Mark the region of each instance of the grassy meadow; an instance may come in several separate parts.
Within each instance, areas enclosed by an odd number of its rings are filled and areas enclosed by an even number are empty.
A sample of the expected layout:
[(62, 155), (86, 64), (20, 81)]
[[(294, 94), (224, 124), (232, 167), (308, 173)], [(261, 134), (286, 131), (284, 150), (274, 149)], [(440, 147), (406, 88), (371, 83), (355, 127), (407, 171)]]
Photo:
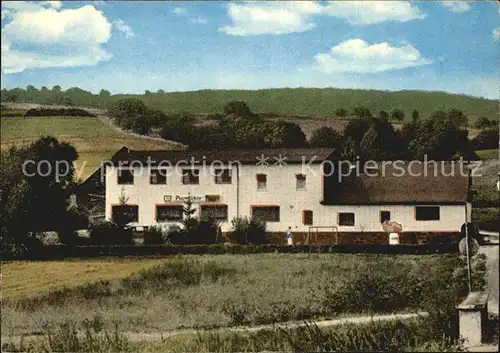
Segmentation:
[[(451, 304), (464, 294), (464, 263), (455, 255), (434, 255), (422, 256), (400, 255), (348, 254), (251, 254), (253, 255), (176, 256), (153, 263), (125, 259), (118, 262), (102, 260), (95, 264), (83, 261), (67, 262), (46, 264), (53, 271), (36, 277), (33, 271), (40, 264), (39, 274), (43, 273), (44, 263), (13, 262), (2, 265), (4, 293), (2, 304), (2, 335), (6, 336), (41, 332), (45, 326), (64, 323), (99, 320), (108, 325), (119, 324), (121, 332), (154, 332), (188, 328), (212, 328), (260, 324), (317, 318), (329, 318), (376, 313), (406, 312), (428, 309), (440, 292)], [(57, 290), (47, 283), (50, 277), (57, 285)], [(45, 289), (34, 293), (37, 286)]]
[(72, 288), (89, 283), (104, 280), (109, 280), (116, 279), (128, 276), (142, 269), (146, 269), (158, 264), (162, 261), (158, 259), (130, 259), (126, 260), (112, 259), (92, 259), (88, 260), (46, 261), (15, 261), (2, 264), (2, 278), (1, 295), (4, 300), (15, 300), (23, 298), (35, 297), (45, 293), (63, 288)]
[(486, 150), (480, 150), (476, 151), (477, 154), (481, 160), (498, 160), (500, 155), (499, 149), (490, 149)]
[(1, 149), (7, 148), (11, 145), (21, 145), (30, 143), (43, 136), (50, 135), (55, 137), (62, 141), (71, 143), (77, 150), (79, 154), (76, 169), (76, 176), (80, 179), (84, 179), (100, 166), (101, 162), (109, 158), (123, 146), (128, 146), (133, 149), (147, 149), (151, 150), (179, 148), (177, 144), (167, 141), (163, 142), (138, 138), (113, 130), (97, 118), (91, 117), (5, 117), (1, 119)]

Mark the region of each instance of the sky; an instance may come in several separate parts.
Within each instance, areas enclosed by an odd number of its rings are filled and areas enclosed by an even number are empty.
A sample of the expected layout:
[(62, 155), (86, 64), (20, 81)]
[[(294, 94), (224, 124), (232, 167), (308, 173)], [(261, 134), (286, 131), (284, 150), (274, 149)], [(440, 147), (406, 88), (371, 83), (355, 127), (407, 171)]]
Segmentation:
[(500, 10), (497, 2), (473, 1), (329, 1), (250, 2), (238, 1), (205, 2), (115, 1), (1, 1), (1, 88), (60, 85), (64, 88), (77, 87), (97, 93), (104, 88), (113, 93), (142, 93), (146, 90), (189, 91), (204, 89), (254, 89), (288, 87), (323, 87), (395, 90), (413, 89), (450, 92), (494, 99), (499, 99)]

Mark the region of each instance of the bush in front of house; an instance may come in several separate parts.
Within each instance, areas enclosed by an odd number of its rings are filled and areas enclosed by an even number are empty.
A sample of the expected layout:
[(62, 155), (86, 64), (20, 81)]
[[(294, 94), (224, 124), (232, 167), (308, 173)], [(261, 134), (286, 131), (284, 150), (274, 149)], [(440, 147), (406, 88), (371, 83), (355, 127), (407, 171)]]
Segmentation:
[(131, 229), (127, 229), (122, 226), (116, 224), (112, 222), (106, 221), (95, 225), (90, 228), (90, 237), (93, 244), (98, 245), (133, 245), (133, 235)]
[(167, 236), (169, 243), (177, 245), (213, 244), (217, 243), (218, 239), (218, 231), (219, 225), (217, 221), (209, 218), (189, 218), (184, 220), (183, 224), (183, 228), (174, 226), (169, 229)]
[(266, 224), (252, 218), (244, 217), (241, 217), (232, 219), (232, 225), (233, 229), (228, 236), (231, 242), (238, 244), (247, 244), (258, 245), (270, 243), (269, 242), (266, 231)]
[(57, 229), (57, 233), (60, 243), (67, 245), (84, 245), (85, 241), (80, 237), (78, 235), (76, 231), (82, 229), (88, 229), (89, 225), (89, 219), (87, 215), (79, 211), (75, 208), (71, 208), (66, 212), (61, 220), (59, 229)]
[(167, 232), (163, 229), (160, 227), (156, 226), (152, 226), (145, 230), (143, 234), (143, 245), (161, 245), (166, 243), (167, 239)]

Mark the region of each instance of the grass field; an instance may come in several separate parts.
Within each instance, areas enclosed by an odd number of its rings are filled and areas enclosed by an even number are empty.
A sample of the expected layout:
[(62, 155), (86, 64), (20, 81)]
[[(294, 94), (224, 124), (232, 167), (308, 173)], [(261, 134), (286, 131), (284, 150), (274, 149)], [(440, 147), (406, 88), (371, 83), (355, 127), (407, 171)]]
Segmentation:
[(111, 259), (93, 259), (87, 261), (83, 260), (65, 261), (45, 261), (41, 262), (17, 261), (2, 264), (2, 279), (1, 294), (3, 299), (11, 300), (15, 300), (23, 298), (32, 297), (63, 288), (72, 288), (81, 285), (102, 280), (110, 280), (128, 276), (143, 269), (156, 265), (162, 260), (154, 259), (115, 260)]
[[(3, 265), (4, 296), (2, 304), (2, 331), (6, 334), (40, 331), (46, 323), (55, 324), (67, 321), (99, 319), (108, 324), (119, 321), (122, 331), (155, 332), (181, 328), (222, 327), (246, 324), (259, 324), (316, 318), (425, 309), (427, 301), (440, 291), (449, 298), (460, 296), (463, 263), (454, 255), (433, 255), (425, 256), (356, 254), (254, 254), (253, 255), (181, 256), (160, 260), (156, 267), (152, 261), (139, 263), (135, 260), (109, 261), (103, 260), (91, 265), (87, 262), (32, 263), (16, 262)], [(49, 280), (62, 289), (51, 290)], [(129, 274), (147, 266), (147, 269), (133, 275)], [(27, 294), (30, 298), (20, 298), (21, 293)], [(51, 270), (44, 275), (45, 265)], [(95, 282), (99, 278), (108, 279)]]
[(500, 155), (499, 153), (499, 149), (490, 149), (486, 150), (482, 150), (476, 151), (477, 155), (479, 156), (481, 160), (488, 160), (493, 159), (498, 160)]
[(138, 138), (122, 133), (113, 130), (97, 118), (88, 117), (9, 117), (1, 119), (1, 145), (2, 149), (14, 144), (19, 145), (30, 143), (42, 136), (51, 135), (62, 141), (68, 142), (75, 146), (79, 154), (76, 173), (79, 179), (84, 179), (100, 166), (101, 161), (108, 159), (123, 146), (128, 146), (133, 149), (171, 149), (176, 145), (167, 141), (163, 142)]

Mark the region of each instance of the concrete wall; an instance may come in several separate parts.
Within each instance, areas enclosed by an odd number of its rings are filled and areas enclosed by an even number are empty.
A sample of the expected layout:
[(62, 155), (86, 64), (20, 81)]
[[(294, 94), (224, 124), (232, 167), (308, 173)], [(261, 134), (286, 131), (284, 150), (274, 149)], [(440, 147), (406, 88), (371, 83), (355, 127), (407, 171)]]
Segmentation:
[[(378, 232), (382, 230), (380, 223), (380, 211), (390, 211), (392, 220), (402, 223), (404, 231), (415, 232), (458, 232), (465, 220), (465, 205), (440, 205), (440, 221), (416, 221), (415, 216), (415, 205), (392, 205), (388, 206), (370, 205), (355, 206), (349, 205), (324, 206), (320, 203), (323, 198), (323, 184), (320, 164), (305, 168), (300, 165), (288, 165), (284, 167), (273, 166), (265, 168), (253, 165), (243, 165), (240, 171), (239, 186), (239, 201), (237, 197), (237, 168), (232, 166), (232, 184), (215, 184), (213, 175), (208, 167), (201, 168), (199, 185), (183, 185), (180, 169), (169, 171), (166, 185), (150, 185), (149, 180), (149, 172), (136, 173), (133, 185), (117, 185), (117, 168), (108, 166), (106, 174), (106, 218), (111, 220), (111, 205), (118, 204), (122, 188), (129, 200), (128, 204), (139, 205), (139, 223), (147, 225), (155, 224), (155, 204), (165, 204), (164, 195), (171, 195), (173, 199), (170, 204), (183, 204), (175, 201), (175, 196), (198, 196), (204, 199), (205, 195), (212, 194), (220, 195), (220, 203), (228, 205), (228, 221), (221, 223), (222, 231), (226, 232), (231, 229), (231, 220), (238, 215), (243, 216), (251, 216), (251, 206), (268, 205), (280, 206), (280, 222), (267, 222), (267, 229), (271, 232), (285, 232), (290, 226), (293, 232), (308, 232), (310, 225), (303, 225), (303, 210), (313, 210), (314, 226), (337, 226), (339, 232)], [(355, 226), (338, 226), (338, 212), (355, 212)], [(258, 191), (256, 175), (261, 173), (267, 175), (267, 189)], [(306, 190), (296, 190), (296, 177), (298, 173), (306, 175)], [(468, 218), (472, 207), (468, 207)], [(193, 204), (197, 210), (199, 204)]]

